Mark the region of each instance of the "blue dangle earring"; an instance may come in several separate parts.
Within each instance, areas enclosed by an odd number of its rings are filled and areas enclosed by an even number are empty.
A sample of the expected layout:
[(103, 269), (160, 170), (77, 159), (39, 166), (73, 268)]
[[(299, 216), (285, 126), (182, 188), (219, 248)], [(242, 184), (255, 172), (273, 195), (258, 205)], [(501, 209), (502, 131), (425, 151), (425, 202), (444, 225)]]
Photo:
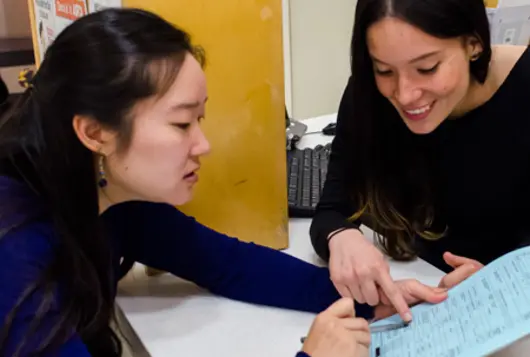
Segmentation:
[(99, 173), (98, 181), (98, 185), (101, 189), (102, 188), (106, 187), (108, 183), (105, 172), (104, 167), (104, 155), (100, 155), (99, 157), (98, 164), (98, 175)]

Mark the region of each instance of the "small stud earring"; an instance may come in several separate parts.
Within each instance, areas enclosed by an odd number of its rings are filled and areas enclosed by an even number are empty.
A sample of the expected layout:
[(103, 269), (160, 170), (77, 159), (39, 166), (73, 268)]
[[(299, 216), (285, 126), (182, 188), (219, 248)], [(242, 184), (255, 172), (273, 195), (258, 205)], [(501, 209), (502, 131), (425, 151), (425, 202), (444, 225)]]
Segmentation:
[(105, 172), (104, 167), (104, 158), (106, 158), (102, 155), (99, 156), (98, 165), (98, 172), (99, 176), (98, 181), (98, 185), (101, 189), (102, 188), (106, 187), (108, 183)]
[(475, 61), (479, 59), (481, 55), (481, 53), (479, 52), (474, 54), (471, 57), (471, 61)]

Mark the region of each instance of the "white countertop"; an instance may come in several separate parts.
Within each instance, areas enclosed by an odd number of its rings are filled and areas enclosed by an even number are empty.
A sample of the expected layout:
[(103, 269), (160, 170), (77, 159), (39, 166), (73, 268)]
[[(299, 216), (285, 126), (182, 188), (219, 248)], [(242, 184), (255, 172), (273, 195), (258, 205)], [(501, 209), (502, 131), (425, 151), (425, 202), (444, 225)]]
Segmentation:
[[(300, 348), (300, 337), (306, 334), (314, 318), (313, 314), (252, 305), (214, 296), (191, 284), (168, 274), (155, 277), (146, 277), (142, 266), (136, 265), (134, 271), (120, 283), (119, 295), (117, 300), (128, 321), (147, 350), (148, 354), (139, 350), (138, 341), (132, 341), (135, 345), (135, 356), (169, 357), (180, 356), (209, 357), (215, 356), (238, 357), (293, 357)], [(289, 224), (290, 247), (285, 252), (306, 261), (321, 265), (311, 246), (309, 235), (310, 219), (290, 219)], [(420, 259), (406, 263), (390, 262), (391, 274), (395, 279), (415, 278), (428, 285), (437, 285), (442, 275), (441, 271)], [(530, 355), (530, 342), (528, 339), (495, 356), (510, 357)], [(335, 114), (303, 121), (308, 125), (308, 132), (317, 131), (335, 119)], [(331, 141), (333, 137), (327, 137), (320, 134), (313, 134), (301, 139), (299, 147), (310, 147)], [(364, 226), (363, 230), (370, 238), (372, 233)]]

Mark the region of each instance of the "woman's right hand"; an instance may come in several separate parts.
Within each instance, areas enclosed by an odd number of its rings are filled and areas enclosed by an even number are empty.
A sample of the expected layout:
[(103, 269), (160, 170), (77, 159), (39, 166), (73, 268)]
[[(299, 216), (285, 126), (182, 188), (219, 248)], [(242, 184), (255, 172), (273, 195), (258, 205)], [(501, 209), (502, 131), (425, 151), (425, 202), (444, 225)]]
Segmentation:
[(330, 257), (329, 267), (332, 281), (340, 294), (344, 297), (350, 297), (360, 303), (367, 303), (372, 306), (377, 306), (381, 301), (379, 290), (383, 291), (388, 299), (404, 321), (409, 322), (413, 319), (408, 305), (389, 273), (389, 267), (382, 253), (370, 242), (364, 236), (358, 229), (348, 229), (338, 233), (329, 241)]
[(368, 356), (368, 349), (370, 342), (370, 333), (368, 323), (365, 319), (355, 318), (354, 301), (350, 298), (342, 298), (336, 302), (316, 317), (311, 327), (302, 349), (306, 354), (312, 357), (363, 357)]

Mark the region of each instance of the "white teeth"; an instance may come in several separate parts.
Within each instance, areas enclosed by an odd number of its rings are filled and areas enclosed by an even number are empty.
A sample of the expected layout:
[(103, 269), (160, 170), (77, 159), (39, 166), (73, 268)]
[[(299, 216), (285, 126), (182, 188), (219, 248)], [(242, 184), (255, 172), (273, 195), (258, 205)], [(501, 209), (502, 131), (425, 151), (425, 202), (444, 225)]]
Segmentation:
[(430, 110), (431, 106), (429, 105), (426, 106), (418, 109), (410, 110), (405, 111), (409, 114), (413, 115), (417, 115), (422, 114)]

